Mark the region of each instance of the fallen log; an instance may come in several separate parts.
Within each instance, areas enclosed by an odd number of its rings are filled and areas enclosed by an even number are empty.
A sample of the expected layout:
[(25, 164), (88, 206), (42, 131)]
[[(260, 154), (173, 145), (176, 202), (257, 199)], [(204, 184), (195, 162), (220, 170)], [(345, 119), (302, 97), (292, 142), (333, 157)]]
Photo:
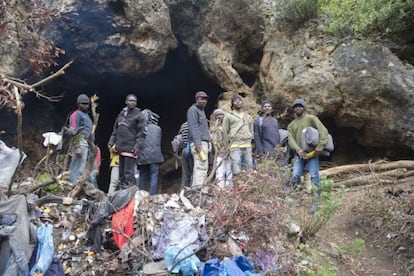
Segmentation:
[(403, 174), (407, 172), (407, 168), (399, 168), (401, 169), (397, 169), (384, 172), (380, 173), (375, 173), (352, 178), (347, 180), (336, 182), (334, 183), (334, 187), (338, 187), (343, 186), (348, 187), (364, 185), (371, 184), (374, 182), (379, 184), (383, 183), (385, 184), (389, 184), (389, 182), (390, 178), (394, 179), (396, 183), (397, 182), (397, 178), (401, 177)]
[(408, 170), (414, 170), (414, 160), (398, 160), (400, 161), (388, 162), (380, 162), (364, 164), (354, 164), (335, 167), (327, 169), (320, 171), (320, 175), (325, 177), (329, 177), (338, 176), (344, 174), (357, 172), (361, 173), (362, 172), (374, 172), (390, 170), (402, 168), (406, 168)]

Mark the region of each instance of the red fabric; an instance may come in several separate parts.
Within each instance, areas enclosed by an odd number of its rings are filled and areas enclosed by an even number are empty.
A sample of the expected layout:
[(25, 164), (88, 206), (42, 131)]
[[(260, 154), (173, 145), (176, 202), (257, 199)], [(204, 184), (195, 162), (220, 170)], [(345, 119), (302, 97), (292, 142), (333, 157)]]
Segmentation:
[(112, 216), (112, 226), (114, 241), (118, 248), (121, 249), (126, 244), (128, 240), (125, 236), (131, 237), (134, 233), (133, 225), (134, 223), (134, 210), (135, 200), (133, 197), (127, 205)]
[(76, 117), (79, 110), (74, 111), (71, 115), (71, 119), (70, 120), (71, 125), (70, 125), (71, 127), (76, 129), (77, 127)]
[(98, 172), (99, 174), (101, 163), (101, 159), (102, 161), (101, 155), (101, 151), (99, 147), (97, 147), (96, 155), (95, 160), (95, 164)]

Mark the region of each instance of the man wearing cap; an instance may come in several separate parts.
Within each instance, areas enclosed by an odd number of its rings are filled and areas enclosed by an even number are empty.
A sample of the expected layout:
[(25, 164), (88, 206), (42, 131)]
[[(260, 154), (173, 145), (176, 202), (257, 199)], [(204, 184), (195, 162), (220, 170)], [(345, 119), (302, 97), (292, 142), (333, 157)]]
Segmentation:
[[(311, 182), (317, 187), (317, 197), (319, 200), (320, 192), (319, 161), (319, 156), (328, 140), (328, 131), (319, 119), (319, 118), (306, 112), (306, 102), (302, 99), (296, 99), (292, 105), (294, 112), (295, 118), (288, 126), (288, 142), (291, 149), (296, 153), (293, 159), (292, 182), (292, 187), (296, 190), (300, 182), (305, 166), (308, 168), (310, 174)], [(315, 153), (312, 158), (307, 157), (307, 153), (302, 149), (302, 131), (308, 127), (316, 128), (319, 132), (319, 142), (315, 149)], [(314, 203), (309, 211), (311, 213), (315, 212), (317, 208), (316, 204)]]
[(232, 162), (232, 167), (233, 175), (237, 175), (244, 169), (253, 169), (252, 151), (253, 127), (253, 121), (250, 115), (242, 111), (243, 98), (239, 94), (235, 94), (231, 100), (231, 111), (224, 116), (223, 123), (223, 134), (224, 144), (230, 148), (230, 155)]
[(208, 157), (209, 144), (211, 139), (209, 130), (208, 121), (205, 113), (205, 109), (208, 99), (207, 93), (203, 91), (198, 91), (195, 95), (195, 103), (187, 110), (187, 118), (189, 134), (190, 147), (194, 162), (193, 172), (192, 187), (199, 187), (205, 184), (208, 168)]
[(272, 116), (273, 109), (272, 104), (270, 100), (264, 100), (262, 103), (262, 109), (259, 117), (255, 120), (254, 125), (254, 134), (255, 154), (261, 158), (276, 157), (276, 153), (275, 148), (279, 145), (280, 141), (279, 129), (278, 120)]
[[(87, 162), (89, 154), (89, 148), (87, 140), (90, 138), (93, 124), (91, 119), (87, 113), (89, 109), (90, 101), (89, 97), (85, 94), (80, 94), (77, 98), (77, 109), (69, 115), (69, 126), (73, 131), (74, 133), (78, 133), (71, 148), (71, 154), (72, 152), (71, 161), (69, 167), (70, 174), (69, 175), (69, 179), (72, 184), (75, 184), (82, 174), (85, 169)], [(96, 182), (96, 179), (91, 179), (90, 178), (91, 182)]]
[(122, 109), (114, 123), (112, 134), (108, 142), (108, 149), (119, 153), (119, 179), (121, 185), (128, 186), (135, 185), (136, 160), (138, 155), (139, 154), (144, 143), (146, 122), (147, 120), (141, 109), (137, 108), (137, 97), (130, 93), (126, 98), (126, 107)]
[(216, 162), (217, 166), (215, 174), (215, 178), (218, 186), (222, 188), (228, 188), (233, 186), (232, 178), (232, 174), (231, 161), (227, 152), (227, 149), (224, 144), (223, 133), (223, 119), (225, 115), (224, 111), (221, 109), (215, 109), (213, 115), (215, 120), (215, 124), (211, 128), (212, 143), (214, 147), (215, 153), (217, 155)]

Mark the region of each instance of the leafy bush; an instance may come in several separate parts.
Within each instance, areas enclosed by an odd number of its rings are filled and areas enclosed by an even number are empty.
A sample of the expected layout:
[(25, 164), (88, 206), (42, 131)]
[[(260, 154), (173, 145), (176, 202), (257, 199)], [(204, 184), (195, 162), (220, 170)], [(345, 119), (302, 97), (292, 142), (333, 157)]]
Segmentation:
[(280, 22), (280, 24), (292, 32), (296, 31), (304, 25), (309, 20), (317, 17), (318, 7), (318, 0), (280, 0), (276, 1), (277, 11), (276, 17)]
[(333, 33), (345, 35), (350, 34), (354, 34), (366, 36), (386, 35), (392, 33), (400, 32), (408, 29), (412, 23), (411, 19), (413, 15), (414, 5), (414, 1), (392, 0), (319, 0), (320, 12), (330, 18), (330, 23), (326, 26), (326, 30)]

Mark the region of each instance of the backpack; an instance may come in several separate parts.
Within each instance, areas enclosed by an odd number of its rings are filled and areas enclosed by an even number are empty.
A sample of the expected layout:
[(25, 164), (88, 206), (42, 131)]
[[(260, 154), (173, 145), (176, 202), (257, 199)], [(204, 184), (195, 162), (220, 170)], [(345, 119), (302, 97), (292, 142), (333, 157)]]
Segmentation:
[(180, 156), (180, 153), (184, 146), (184, 143), (182, 134), (177, 134), (179, 135), (174, 136), (173, 140), (171, 142), (172, 149), (175, 156)]

